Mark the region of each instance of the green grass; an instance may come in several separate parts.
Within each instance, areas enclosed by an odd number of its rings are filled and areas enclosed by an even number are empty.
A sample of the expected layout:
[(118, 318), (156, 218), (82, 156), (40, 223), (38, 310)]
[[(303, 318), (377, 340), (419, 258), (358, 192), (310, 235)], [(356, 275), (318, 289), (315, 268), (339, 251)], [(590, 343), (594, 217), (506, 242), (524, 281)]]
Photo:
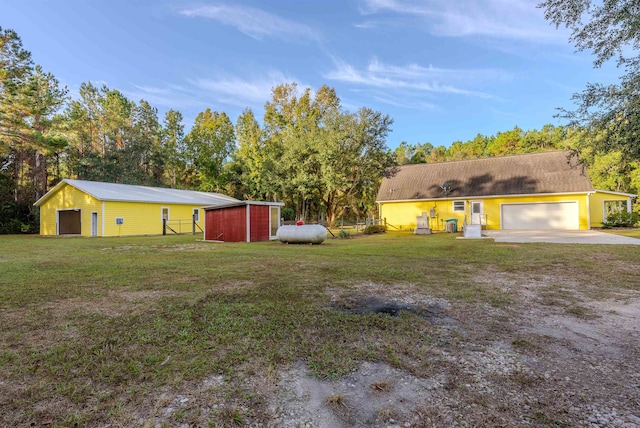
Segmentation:
[[(608, 290), (631, 288), (638, 290), (637, 269), (615, 272), (609, 263), (637, 263), (639, 252), (628, 247), (530, 244), (517, 246), (484, 241), (461, 241), (446, 233), (424, 236), (394, 233), (345, 240), (332, 239), (319, 246), (284, 245), (277, 242), (226, 244), (203, 243), (190, 236), (83, 239), (58, 239), (33, 236), (0, 236), (0, 379), (14, 386), (0, 395), (0, 425), (27, 425), (51, 420), (50, 426), (79, 426), (116, 420), (132, 408), (148, 405), (143, 398), (157, 390), (195, 385), (213, 374), (226, 379), (219, 398), (228, 405), (210, 413), (210, 426), (242, 424), (264, 405), (263, 398), (251, 391), (251, 376), (274, 373), (297, 361), (304, 361), (317, 377), (330, 378), (347, 374), (364, 361), (381, 361), (423, 376), (436, 369), (432, 364), (421, 364), (434, 342), (462, 340), (424, 318), (403, 311), (397, 318), (375, 313), (357, 315), (336, 309), (331, 294), (367, 298), (357, 287), (370, 283), (387, 289), (409, 285), (422, 294), (447, 300), (455, 307), (483, 305), (508, 311), (514, 301), (509, 291), (493, 284), (492, 277), (551, 275), (584, 283), (581, 293), (602, 297), (601, 282), (606, 281)], [(175, 424), (202, 416), (181, 411), (173, 415)], [(553, 299), (563, 297), (554, 290)]]
[(635, 238), (640, 239), (640, 228), (625, 228), (619, 229), (613, 228), (611, 229), (602, 229), (603, 232), (619, 235)]

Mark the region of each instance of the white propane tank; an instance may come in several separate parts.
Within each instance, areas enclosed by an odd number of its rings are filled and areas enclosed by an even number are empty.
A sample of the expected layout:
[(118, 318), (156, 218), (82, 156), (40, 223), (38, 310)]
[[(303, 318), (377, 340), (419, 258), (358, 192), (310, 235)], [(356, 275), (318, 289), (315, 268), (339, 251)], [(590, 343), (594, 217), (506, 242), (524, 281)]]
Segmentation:
[(278, 228), (276, 236), (282, 243), (301, 244), (321, 244), (326, 238), (326, 230), (324, 226), (320, 225), (302, 225), (298, 226), (290, 225), (283, 225)]

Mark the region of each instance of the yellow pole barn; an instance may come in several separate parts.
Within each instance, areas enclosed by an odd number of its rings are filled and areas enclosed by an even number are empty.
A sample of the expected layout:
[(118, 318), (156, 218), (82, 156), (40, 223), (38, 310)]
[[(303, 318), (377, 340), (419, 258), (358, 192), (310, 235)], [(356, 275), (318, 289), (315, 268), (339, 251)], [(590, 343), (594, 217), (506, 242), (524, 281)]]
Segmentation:
[(240, 202), (236, 199), (219, 193), (203, 192), (142, 186), (68, 179), (64, 179), (34, 204), (40, 208), (40, 234), (47, 236), (91, 236), (96, 237), (146, 235), (158, 235), (163, 233), (163, 224), (165, 220), (169, 228), (179, 233), (191, 232), (194, 220), (200, 231), (204, 229), (204, 212), (202, 207)]

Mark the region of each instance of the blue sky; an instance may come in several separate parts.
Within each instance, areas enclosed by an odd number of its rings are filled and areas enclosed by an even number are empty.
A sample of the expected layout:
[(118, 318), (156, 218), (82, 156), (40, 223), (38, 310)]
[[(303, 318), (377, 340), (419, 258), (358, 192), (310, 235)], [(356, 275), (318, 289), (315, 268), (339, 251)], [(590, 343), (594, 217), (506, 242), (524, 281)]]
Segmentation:
[(545, 123), (560, 124), (553, 116), (557, 107), (570, 107), (572, 93), (582, 90), (587, 82), (614, 82), (615, 68), (592, 69), (592, 58), (586, 53), (575, 53), (565, 30), (555, 30), (536, 7), (537, 0), (443, 0), (415, 1), (393, 0), (262, 1), (72, 0), (0, 0), (0, 26), (16, 30), (35, 61), (54, 74), (74, 95), (83, 81), (118, 89), (135, 102), (145, 98), (163, 114), (169, 107), (182, 111), (188, 130), (198, 112), (207, 108), (226, 112), (234, 122), (241, 111), (249, 106), (260, 119), (273, 85), (296, 81), (300, 87), (319, 88), (323, 83), (335, 88), (345, 108), (352, 111), (363, 105), (390, 115), (395, 122), (387, 143), (392, 149), (402, 141), (449, 146), (453, 141), (470, 139), (479, 133), (489, 135), (518, 126), (524, 129), (541, 128)]

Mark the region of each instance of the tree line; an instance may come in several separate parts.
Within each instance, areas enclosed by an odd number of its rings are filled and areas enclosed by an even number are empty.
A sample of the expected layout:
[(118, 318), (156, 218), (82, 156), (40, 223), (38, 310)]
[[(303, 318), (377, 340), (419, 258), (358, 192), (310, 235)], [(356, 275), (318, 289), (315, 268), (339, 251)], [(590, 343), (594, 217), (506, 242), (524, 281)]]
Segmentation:
[(377, 187), (382, 177), (396, 161), (385, 143), (393, 121), (389, 116), (365, 107), (353, 112), (345, 111), (334, 89), (324, 86), (314, 91), (309, 88), (298, 88), (295, 83), (277, 85), (272, 91), (272, 99), (266, 102), (261, 125), (251, 109), (245, 109), (234, 124), (226, 113), (208, 109), (198, 114), (190, 130), (186, 133), (181, 112), (171, 109), (160, 119), (157, 109), (144, 100), (134, 102), (118, 90), (86, 82), (81, 85), (76, 99), (70, 99), (68, 92), (53, 75), (35, 64), (15, 31), (0, 29), (0, 234), (38, 229), (38, 215), (33, 203), (64, 178), (69, 178), (219, 192), (242, 199), (285, 201), (288, 215), (302, 218), (322, 213), (330, 224), (346, 212), (363, 217), (373, 206)]

